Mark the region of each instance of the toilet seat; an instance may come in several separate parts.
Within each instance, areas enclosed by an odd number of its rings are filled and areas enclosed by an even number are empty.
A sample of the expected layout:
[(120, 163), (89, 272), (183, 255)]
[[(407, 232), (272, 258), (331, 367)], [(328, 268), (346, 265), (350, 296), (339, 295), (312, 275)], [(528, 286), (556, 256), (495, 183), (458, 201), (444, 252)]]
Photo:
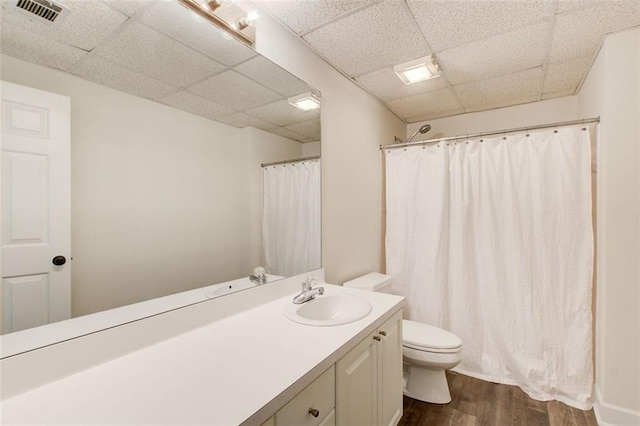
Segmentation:
[(403, 320), (403, 346), (412, 349), (425, 352), (442, 353), (452, 353), (457, 352), (461, 349), (462, 343), (461, 339), (453, 333), (431, 325), (409, 320)]

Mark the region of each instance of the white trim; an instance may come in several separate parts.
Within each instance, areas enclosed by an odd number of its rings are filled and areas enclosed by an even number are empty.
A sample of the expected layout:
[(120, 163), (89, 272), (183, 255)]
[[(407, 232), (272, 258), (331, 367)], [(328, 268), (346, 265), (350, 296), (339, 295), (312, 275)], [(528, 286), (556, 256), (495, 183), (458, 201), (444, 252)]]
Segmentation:
[(631, 410), (610, 404), (604, 401), (597, 385), (594, 388), (595, 399), (593, 403), (593, 407), (598, 426), (635, 426), (640, 425), (640, 411)]

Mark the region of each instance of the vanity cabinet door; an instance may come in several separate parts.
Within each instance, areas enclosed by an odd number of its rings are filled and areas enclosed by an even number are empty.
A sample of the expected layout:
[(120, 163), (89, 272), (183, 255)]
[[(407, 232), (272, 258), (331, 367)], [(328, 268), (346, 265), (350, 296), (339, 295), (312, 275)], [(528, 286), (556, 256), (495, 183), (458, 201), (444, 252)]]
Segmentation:
[(378, 424), (386, 426), (394, 426), (398, 424), (403, 412), (403, 395), (402, 390), (403, 386), (402, 373), (402, 313), (401, 311), (396, 314), (378, 329), (378, 334), (382, 339), (377, 343), (378, 349), (378, 361), (379, 365), (378, 386)]
[(377, 332), (371, 334), (340, 360), (336, 364), (336, 408), (338, 425), (377, 425), (377, 404), (378, 400), (376, 391), (378, 370), (377, 361), (377, 340), (373, 339), (377, 336)]
[(336, 402), (337, 424), (345, 426), (363, 425), (370, 426), (374, 425), (393, 426), (397, 425), (402, 415), (402, 311), (399, 311), (340, 360), (336, 364)]
[(334, 410), (335, 402), (335, 366), (332, 366), (275, 414), (276, 426), (310, 426), (323, 425), (330, 426), (335, 424)]

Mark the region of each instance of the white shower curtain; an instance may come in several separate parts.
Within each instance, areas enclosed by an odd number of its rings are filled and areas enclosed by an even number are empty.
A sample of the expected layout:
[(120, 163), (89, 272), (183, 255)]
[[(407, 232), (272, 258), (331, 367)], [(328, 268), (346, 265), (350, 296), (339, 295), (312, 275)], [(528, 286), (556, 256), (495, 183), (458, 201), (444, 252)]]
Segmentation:
[(302, 162), (283, 164), (263, 168), (263, 245), (264, 265), (268, 273), (281, 276), (289, 276), (320, 268), (321, 264), (321, 251), (320, 160), (311, 160)]
[(462, 360), (457, 369), (463, 373), (496, 382), (517, 385), (533, 398), (541, 400), (555, 399), (581, 409), (589, 409), (593, 377), (592, 358), (591, 297), (593, 258), (590, 173), (590, 131), (575, 127), (545, 131), (447, 143), (442, 141), (438, 146), (414, 147), (385, 151), (387, 212), (386, 254), (387, 272), (394, 279), (394, 291), (407, 297), (409, 318), (449, 329), (463, 339)]

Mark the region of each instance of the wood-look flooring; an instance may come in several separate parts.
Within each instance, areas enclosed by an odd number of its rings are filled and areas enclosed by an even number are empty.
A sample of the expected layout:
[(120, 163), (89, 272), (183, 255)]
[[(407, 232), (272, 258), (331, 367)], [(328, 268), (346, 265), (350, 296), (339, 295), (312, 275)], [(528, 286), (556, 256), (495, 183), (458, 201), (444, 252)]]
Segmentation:
[(404, 397), (404, 414), (400, 421), (399, 426), (508, 426), (512, 425), (535, 426), (597, 426), (593, 411), (582, 411), (556, 401), (542, 402), (531, 399), (519, 387), (492, 383), (451, 372), (446, 372), (452, 398), (451, 403), (444, 405), (430, 404)]

